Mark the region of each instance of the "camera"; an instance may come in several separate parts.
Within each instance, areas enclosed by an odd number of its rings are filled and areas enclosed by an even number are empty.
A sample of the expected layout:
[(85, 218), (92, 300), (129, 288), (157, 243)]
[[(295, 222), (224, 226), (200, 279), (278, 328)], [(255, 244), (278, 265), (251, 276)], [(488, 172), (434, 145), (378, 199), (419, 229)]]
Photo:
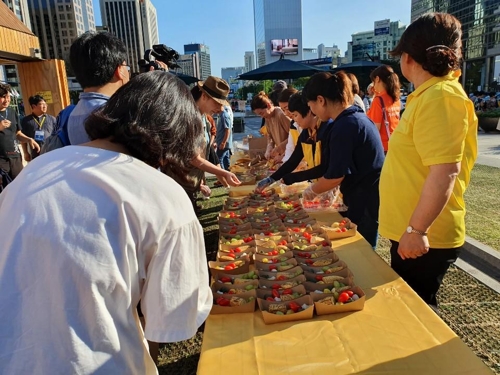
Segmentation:
[(138, 64), (140, 72), (146, 72), (150, 70), (150, 67), (152, 67), (156, 70), (165, 70), (159, 65), (157, 61), (160, 61), (166, 64), (169, 69), (173, 69), (180, 68), (176, 61), (179, 57), (179, 53), (175, 50), (163, 44), (159, 44), (157, 45), (153, 45), (152, 49), (146, 50), (144, 54), (144, 59), (139, 60)]

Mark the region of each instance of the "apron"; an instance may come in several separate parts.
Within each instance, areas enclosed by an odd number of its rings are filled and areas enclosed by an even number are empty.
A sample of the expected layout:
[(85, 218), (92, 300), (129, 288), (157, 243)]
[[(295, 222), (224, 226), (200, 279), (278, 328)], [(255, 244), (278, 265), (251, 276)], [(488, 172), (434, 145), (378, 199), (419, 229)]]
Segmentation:
[(297, 145), (298, 139), (298, 138), (300, 134), (296, 127), (294, 126), (293, 125), (293, 120), (292, 120), (289, 133), (292, 137), (294, 145), (295, 146)]

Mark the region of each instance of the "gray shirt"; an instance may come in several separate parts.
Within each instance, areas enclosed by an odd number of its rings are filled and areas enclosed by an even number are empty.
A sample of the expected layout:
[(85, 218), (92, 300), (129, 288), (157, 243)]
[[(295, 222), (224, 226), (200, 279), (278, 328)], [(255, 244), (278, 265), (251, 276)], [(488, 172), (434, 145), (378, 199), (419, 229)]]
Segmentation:
[(78, 145), (89, 142), (90, 140), (84, 126), (85, 121), (90, 114), (96, 109), (100, 107), (108, 101), (109, 96), (97, 93), (90, 92), (86, 93), (85, 92), (80, 94), (79, 101), (70, 115), (68, 122), (68, 134), (71, 145)]

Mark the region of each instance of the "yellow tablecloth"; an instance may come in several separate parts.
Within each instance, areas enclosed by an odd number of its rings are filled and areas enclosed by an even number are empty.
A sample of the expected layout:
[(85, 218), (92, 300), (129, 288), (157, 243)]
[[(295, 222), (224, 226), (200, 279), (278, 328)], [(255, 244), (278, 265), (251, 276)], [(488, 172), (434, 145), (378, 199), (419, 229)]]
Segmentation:
[[(354, 274), (354, 281), (367, 293), (364, 311), (315, 317), (311, 320), (265, 325), (260, 312), (229, 315), (211, 315), (206, 322), (202, 348), (198, 369), (199, 375), (229, 374), (234, 375), (317, 374), (370, 374), (413, 375), (491, 374), (490, 370), (374, 251), (359, 234), (355, 237), (333, 241), (339, 258), (346, 262)], [(333, 222), (338, 214), (316, 214), (317, 220)]]

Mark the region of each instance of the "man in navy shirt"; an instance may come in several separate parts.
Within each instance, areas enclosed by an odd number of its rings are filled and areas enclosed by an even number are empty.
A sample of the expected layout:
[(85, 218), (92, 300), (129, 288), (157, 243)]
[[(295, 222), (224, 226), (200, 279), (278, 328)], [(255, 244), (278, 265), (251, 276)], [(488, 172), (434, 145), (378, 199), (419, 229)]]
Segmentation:
[[(36, 140), (41, 149), (44, 142), (53, 132), (56, 126), (56, 117), (47, 114), (47, 104), (42, 96), (38, 95), (29, 97), (29, 103), (32, 110), (32, 114), (24, 117), (22, 120), (21, 125), (22, 130), (25, 135)], [(28, 149), (28, 144), (24, 143), (22, 144), (25, 160), (28, 162), (40, 155), (40, 152), (33, 149)]]

